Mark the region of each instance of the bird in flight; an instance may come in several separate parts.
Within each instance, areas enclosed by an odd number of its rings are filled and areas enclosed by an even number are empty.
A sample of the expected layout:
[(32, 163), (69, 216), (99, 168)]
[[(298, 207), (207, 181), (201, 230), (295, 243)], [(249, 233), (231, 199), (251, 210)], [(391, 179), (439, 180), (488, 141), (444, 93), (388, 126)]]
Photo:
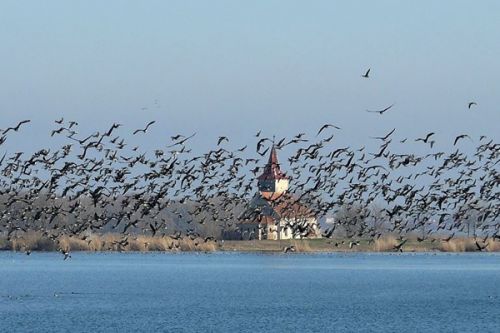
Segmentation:
[(219, 145), (224, 141), (229, 142), (229, 139), (225, 136), (220, 136), (218, 139), (217, 145)]
[[(167, 146), (168, 148), (173, 147), (177, 145), (183, 145), (186, 141), (190, 139), (196, 135), (196, 132), (191, 135), (187, 137), (186, 137), (182, 135), (178, 136), (183, 139), (177, 141), (171, 145)], [(174, 138), (172, 137), (171, 137), (172, 139)]]
[(416, 142), (421, 141), (425, 143), (427, 143), (429, 139), (429, 138), (435, 134), (434, 132), (430, 132), (432, 133), (428, 133), (425, 137), (426, 138), (418, 138), (414, 141)]
[(14, 127), (10, 127), (6, 129), (3, 131), (3, 135), (7, 134), (10, 130), (12, 130), (16, 132), (19, 130), (20, 126), (26, 123), (28, 123), (31, 121), (29, 120), (24, 120), (20, 122)]
[(317, 133), (316, 137), (317, 136), (318, 136), (321, 132), (327, 128), (332, 127), (336, 129), (339, 129), (340, 131), (341, 128), (332, 124), (326, 124), (322, 126)]
[(381, 110), (365, 110), (368, 112), (375, 113), (379, 113), (381, 115), (385, 112), (392, 108), (394, 105), (395, 104), (391, 104), (391, 105)]
[(463, 134), (458, 136), (457, 136), (454, 141), (454, 146), (455, 146), (457, 142), (461, 139), (466, 138), (470, 138), (468, 139), (472, 140), (469, 135), (465, 134)]
[(371, 70), (371, 68), (369, 68), (364, 75), (360, 75), (364, 78), (369, 78), (369, 74)]
[(481, 252), (482, 251), (487, 248), (489, 244), (486, 244), (482, 246), (479, 244), (477, 240), (475, 240), (475, 243), (477, 250)]
[(473, 102), (469, 102), (468, 105), (468, 109), (471, 109), (472, 106), (477, 106), (477, 103), (472, 101)]
[(403, 252), (403, 246), (407, 241), (409, 239), (405, 239), (403, 240), (398, 244), (393, 247), (393, 250), (396, 250), (396, 252)]
[(390, 135), (391, 136), (393, 132), (394, 134), (394, 132), (396, 128), (394, 128), (394, 129), (389, 132), (389, 133), (382, 137), (373, 137), (371, 138), (383, 140), (384, 141), (388, 139)]
[(146, 133), (149, 127), (155, 123), (154, 119), (153, 121), (149, 122), (144, 129), (138, 129), (133, 132), (133, 135), (135, 135), (140, 132)]
[(65, 249), (60, 249), (60, 251), (64, 256), (63, 260), (67, 260), (67, 259), (71, 258), (71, 256), (69, 252), (70, 251), (63, 250)]

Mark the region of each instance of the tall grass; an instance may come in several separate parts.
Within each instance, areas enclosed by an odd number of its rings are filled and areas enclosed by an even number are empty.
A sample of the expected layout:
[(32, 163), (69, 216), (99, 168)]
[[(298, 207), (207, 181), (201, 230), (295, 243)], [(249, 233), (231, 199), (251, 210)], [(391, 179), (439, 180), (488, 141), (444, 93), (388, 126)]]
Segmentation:
[(211, 241), (205, 242), (202, 238), (192, 239), (187, 237), (178, 240), (174, 240), (169, 237), (155, 237), (139, 235), (126, 237), (118, 234), (93, 234), (84, 239), (65, 235), (52, 239), (37, 232), (28, 232), (19, 237), (8, 240), (5, 238), (0, 239), (0, 250), (27, 251), (55, 251), (59, 250), (72, 251), (136, 251), (140, 252), (159, 251), (213, 251), (217, 250), (218, 246), (216, 242)]
[(373, 251), (379, 252), (383, 252), (392, 251), (397, 244), (399, 243), (395, 236), (390, 235), (386, 235), (375, 240), (374, 244), (373, 245)]
[(500, 241), (490, 241), (488, 246), (488, 250), (491, 252), (500, 252)]
[[(328, 239), (276, 241), (264, 240), (215, 242), (211, 241), (206, 242), (200, 238), (192, 239), (188, 237), (177, 240), (167, 237), (155, 237), (140, 235), (132, 235), (126, 236), (119, 234), (108, 233), (104, 234), (91, 234), (83, 239), (75, 236), (62, 235), (56, 238), (51, 238), (39, 232), (30, 231), (9, 240), (0, 237), (0, 250), (27, 251), (56, 251), (60, 250), (71, 251), (135, 251), (139, 252), (160, 251), (260, 251), (281, 252), (284, 246), (293, 245), (296, 252), (319, 252), (350, 251), (383, 252), (392, 252), (400, 241), (394, 235), (386, 235), (372, 242), (361, 240), (360, 244), (349, 248), (349, 239)], [(439, 240), (418, 242), (415, 238), (409, 238), (403, 247), (403, 252), (422, 252), (431, 251), (454, 252), (473, 252), (478, 251), (474, 238), (455, 238), (447, 242)], [(500, 241), (490, 239), (486, 241), (487, 246), (483, 251), (496, 252), (500, 251)], [(485, 245), (482, 241), (477, 240), (481, 246)]]
[(306, 240), (302, 241), (298, 240), (293, 240), (291, 245), (293, 245), (295, 249), (295, 251), (300, 252), (312, 252), (314, 251), (312, 247), (311, 246), (310, 241)]
[(468, 252), (477, 251), (476, 246), (473, 239), (464, 239), (460, 238), (460, 239), (456, 238), (458, 239), (453, 239), (447, 242), (442, 241), (440, 244), (440, 250), (446, 252)]
[[(476, 241), (474, 238), (456, 238), (458, 239), (453, 239), (447, 242), (441, 242), (440, 246), (440, 250), (446, 252), (474, 252), (479, 250), (476, 245)], [(488, 245), (483, 251), (490, 252), (496, 252), (500, 251), (500, 242), (490, 239), (485, 242), (484, 244), (481, 240), (477, 240), (478, 244), (481, 246)]]

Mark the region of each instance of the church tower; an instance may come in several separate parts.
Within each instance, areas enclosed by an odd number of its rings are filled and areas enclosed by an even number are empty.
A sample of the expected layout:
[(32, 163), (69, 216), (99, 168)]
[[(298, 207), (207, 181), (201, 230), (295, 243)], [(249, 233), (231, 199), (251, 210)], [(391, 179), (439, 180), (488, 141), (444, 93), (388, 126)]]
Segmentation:
[(263, 172), (258, 178), (258, 188), (259, 192), (252, 198), (247, 207), (238, 217), (238, 230), (235, 238), (244, 240), (259, 239), (277, 240), (285, 239), (317, 238), (321, 237), (317, 219), (313, 210), (302, 204), (288, 192), (289, 179), (281, 169), (278, 161), (276, 148), (273, 144), (268, 161), (263, 170)]
[(273, 200), (279, 197), (288, 190), (289, 179), (281, 170), (279, 164), (275, 147), (273, 146), (269, 158), (268, 162), (264, 168), (263, 172), (258, 178), (258, 187), (261, 194), (265, 199), (269, 200)]

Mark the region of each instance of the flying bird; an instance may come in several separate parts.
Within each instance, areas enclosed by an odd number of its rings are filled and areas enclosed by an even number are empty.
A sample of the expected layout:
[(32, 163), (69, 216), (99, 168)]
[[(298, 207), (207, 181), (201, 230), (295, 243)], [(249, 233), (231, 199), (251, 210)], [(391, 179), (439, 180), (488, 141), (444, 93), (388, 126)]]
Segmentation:
[(104, 135), (105, 136), (111, 136), (111, 135), (113, 131), (113, 130), (117, 129), (123, 125), (121, 124), (113, 123), (113, 124), (110, 128)]
[(219, 145), (224, 141), (229, 142), (229, 139), (225, 136), (219, 136), (218, 140), (217, 145)]
[(322, 126), (318, 131), (316, 136), (318, 136), (321, 132), (327, 128), (334, 127), (332, 128), (338, 129), (340, 130), (341, 128), (332, 124), (326, 124)]
[(403, 246), (407, 241), (409, 239), (405, 239), (403, 240), (399, 243), (393, 246), (393, 250), (395, 250), (397, 252), (403, 252)]
[(458, 136), (457, 136), (454, 141), (454, 144), (453, 145), (455, 146), (459, 140), (466, 138), (469, 138), (472, 142), (472, 140), (469, 135), (465, 134), (463, 134)]
[(434, 132), (432, 132), (428, 133), (425, 137), (426, 138), (417, 138), (415, 141), (415, 142), (422, 141), (422, 142), (427, 143), (429, 139), (429, 138), (435, 134)]
[(365, 110), (368, 112), (375, 113), (379, 113), (381, 115), (385, 112), (392, 108), (394, 105), (395, 104), (391, 104), (391, 105), (381, 110)]
[(64, 256), (63, 260), (67, 260), (67, 259), (71, 258), (71, 256), (69, 252), (70, 251), (63, 250), (65, 249), (60, 249), (60, 251)]
[(3, 135), (7, 134), (10, 130), (12, 130), (16, 132), (20, 129), (20, 126), (26, 123), (28, 123), (32, 120), (24, 120), (20, 122), (14, 127), (10, 127), (4, 130)]
[(481, 252), (482, 251), (488, 247), (489, 243), (482, 246), (479, 244), (477, 240), (475, 240), (476, 249)]
[(390, 135), (391, 136), (393, 132), (394, 134), (394, 132), (396, 128), (395, 128), (392, 130), (386, 135), (382, 137), (371, 137), (374, 139), (379, 139), (384, 141), (388, 139)]
[(371, 70), (371, 68), (369, 68), (364, 75), (360, 75), (364, 78), (369, 78), (369, 74)]
[[(181, 145), (183, 144), (190, 139), (196, 135), (196, 132), (191, 135), (187, 137), (180, 135), (179, 138), (183, 138), (181, 140), (177, 141), (171, 145), (167, 146), (168, 148), (173, 147), (177, 145)], [(172, 139), (174, 138), (172, 137), (171, 137)]]
[(138, 129), (133, 132), (133, 135), (135, 135), (140, 132), (146, 133), (149, 127), (155, 123), (154, 119), (153, 121), (149, 122), (144, 129)]
[(469, 102), (468, 105), (468, 109), (471, 109), (472, 106), (477, 106), (477, 103), (472, 101), (473, 102)]

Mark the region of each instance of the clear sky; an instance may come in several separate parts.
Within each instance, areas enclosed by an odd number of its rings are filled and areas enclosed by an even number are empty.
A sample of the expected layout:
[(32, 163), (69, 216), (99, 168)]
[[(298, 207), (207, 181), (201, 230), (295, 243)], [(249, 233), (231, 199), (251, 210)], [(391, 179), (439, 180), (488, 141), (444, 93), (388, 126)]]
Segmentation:
[[(395, 126), (399, 136), (415, 138), (431, 131), (437, 132), (436, 140), (450, 142), (456, 134), (487, 135), (498, 141), (500, 130), (500, 1), (421, 0), (417, 1), (290, 1), (215, 1), (129, 1), (121, 0), (41, 1), (1, 0), (0, 5), (0, 129), (26, 118), (34, 120), (22, 138), (43, 142), (54, 119), (62, 117), (79, 121), (81, 132), (107, 128), (113, 121), (123, 122), (131, 131), (154, 119), (158, 120), (148, 137), (161, 144), (172, 134), (198, 132), (196, 144), (216, 143), (216, 134), (227, 135), (242, 143), (260, 128), (267, 135), (284, 135), (316, 131), (323, 123), (330, 122), (343, 127), (340, 141), (361, 145), (372, 135), (383, 134)], [(382, 116), (366, 113), (366, 109), (382, 108), (393, 103), (394, 107)], [(372, 68), (370, 79), (360, 78), (367, 68)], [(466, 109), (469, 100), (479, 103), (473, 110)]]

